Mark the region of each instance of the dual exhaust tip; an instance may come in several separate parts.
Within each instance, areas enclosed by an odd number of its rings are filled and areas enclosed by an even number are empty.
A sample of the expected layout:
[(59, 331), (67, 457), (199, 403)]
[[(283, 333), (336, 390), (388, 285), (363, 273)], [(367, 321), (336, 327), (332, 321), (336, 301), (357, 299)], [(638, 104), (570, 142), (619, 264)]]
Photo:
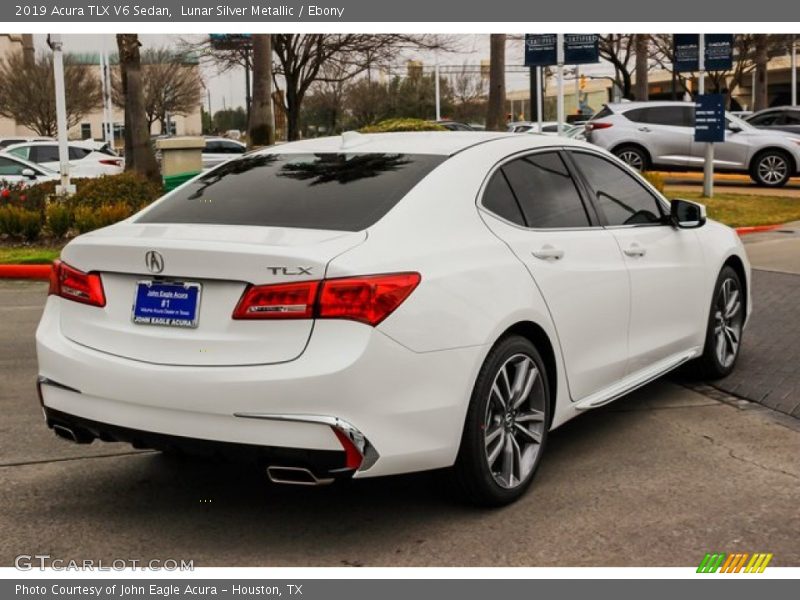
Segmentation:
[[(319, 477), (307, 468), (271, 465), (266, 468), (267, 475), (270, 481), (277, 484), (312, 486), (319, 486), (328, 485), (334, 482), (334, 478)], [(79, 444), (87, 444), (92, 443), (95, 437), (90, 431), (77, 428), (73, 428), (65, 425), (54, 423), (52, 427), (57, 437)]]

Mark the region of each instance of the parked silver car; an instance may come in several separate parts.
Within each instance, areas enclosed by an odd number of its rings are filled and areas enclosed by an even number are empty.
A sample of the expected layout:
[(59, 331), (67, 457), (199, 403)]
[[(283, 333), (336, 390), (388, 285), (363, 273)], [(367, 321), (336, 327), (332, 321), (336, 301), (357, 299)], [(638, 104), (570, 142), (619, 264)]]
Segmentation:
[[(637, 170), (656, 168), (671, 170), (703, 169), (705, 144), (694, 141), (694, 102), (651, 102), (609, 103), (586, 124), (587, 140), (610, 151)], [(759, 185), (774, 187), (785, 185), (789, 178), (800, 173), (800, 136), (758, 129), (727, 112), (725, 142), (715, 144), (714, 161), (715, 170), (747, 173)]]
[(761, 129), (784, 131), (795, 134), (800, 135), (800, 107), (783, 106), (770, 108), (758, 112), (744, 118), (749, 124)]

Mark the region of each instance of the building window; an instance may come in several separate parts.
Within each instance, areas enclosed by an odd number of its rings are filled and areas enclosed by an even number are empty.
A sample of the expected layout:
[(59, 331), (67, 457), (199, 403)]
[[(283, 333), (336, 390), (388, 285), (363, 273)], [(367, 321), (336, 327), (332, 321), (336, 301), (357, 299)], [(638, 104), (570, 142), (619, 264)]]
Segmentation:
[(81, 123), (81, 140), (91, 139), (92, 137), (91, 123)]

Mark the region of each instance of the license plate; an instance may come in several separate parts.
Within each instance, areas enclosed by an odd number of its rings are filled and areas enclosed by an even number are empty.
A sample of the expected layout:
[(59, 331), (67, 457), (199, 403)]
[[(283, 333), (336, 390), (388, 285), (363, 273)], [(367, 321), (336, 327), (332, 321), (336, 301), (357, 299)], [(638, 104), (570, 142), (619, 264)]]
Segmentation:
[(191, 328), (197, 327), (201, 289), (201, 285), (197, 283), (142, 281), (137, 282), (132, 317), (133, 322), (139, 324)]

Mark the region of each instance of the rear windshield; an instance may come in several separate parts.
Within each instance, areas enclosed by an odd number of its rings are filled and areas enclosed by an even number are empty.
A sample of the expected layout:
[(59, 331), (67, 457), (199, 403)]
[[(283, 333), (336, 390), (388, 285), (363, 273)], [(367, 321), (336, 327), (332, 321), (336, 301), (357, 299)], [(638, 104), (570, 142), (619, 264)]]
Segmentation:
[(381, 218), (426, 175), (445, 160), (446, 156), (378, 153), (324, 153), (320, 154), (278, 154), (252, 155), (225, 163), (182, 188), (137, 219), (141, 223), (182, 223), (248, 225), (356, 231), (369, 227)]

